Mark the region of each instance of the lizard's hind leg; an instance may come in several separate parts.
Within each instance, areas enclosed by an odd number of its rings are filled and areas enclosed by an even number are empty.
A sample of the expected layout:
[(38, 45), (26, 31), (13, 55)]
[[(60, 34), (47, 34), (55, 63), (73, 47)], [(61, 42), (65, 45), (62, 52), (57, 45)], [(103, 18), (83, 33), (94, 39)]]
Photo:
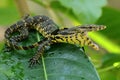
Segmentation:
[(20, 32), (19, 35), (13, 36), (9, 39), (10, 43), (14, 45), (16, 45), (16, 43), (25, 39), (28, 38), (29, 33), (27, 28), (23, 27), (25, 28), (20, 29), (19, 32)]
[(18, 31), (21, 33), (18, 35), (12, 36), (11, 38), (7, 39), (6, 40), (5, 46), (4, 50), (3, 48), (4, 52), (8, 52), (12, 50), (12, 48), (16, 48), (13, 46), (18, 45), (18, 42), (23, 40), (27, 38), (28, 36), (28, 29), (26, 28), (24, 28)]

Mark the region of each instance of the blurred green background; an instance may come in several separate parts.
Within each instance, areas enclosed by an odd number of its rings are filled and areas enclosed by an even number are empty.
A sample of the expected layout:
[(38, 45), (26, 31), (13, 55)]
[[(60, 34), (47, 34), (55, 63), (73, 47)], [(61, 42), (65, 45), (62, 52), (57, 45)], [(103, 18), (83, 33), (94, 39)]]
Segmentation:
[[(119, 6), (120, 2), (119, 0), (83, 0), (85, 1), (81, 0), (25, 0), (28, 2), (25, 4), (24, 2), (22, 3), (18, 2), (21, 0), (1, 0), (0, 3), (0, 49), (2, 49), (4, 44), (4, 31), (12, 24), (21, 19), (22, 16), (25, 16), (23, 15), (29, 13), (32, 15), (46, 15), (53, 19), (61, 28), (66, 27), (71, 27), (75, 25), (82, 24), (99, 24), (106, 25), (107, 27), (105, 30), (97, 32), (93, 32), (89, 33), (89, 36), (100, 46), (100, 50), (98, 51), (96, 51), (92, 49), (89, 47), (85, 47), (86, 53), (88, 55), (89, 55), (94, 65), (97, 69), (98, 72), (101, 79), (102, 80), (120, 80), (120, 4)], [(19, 5), (22, 4), (22, 7)], [(27, 3), (27, 6), (24, 6), (26, 5)]]

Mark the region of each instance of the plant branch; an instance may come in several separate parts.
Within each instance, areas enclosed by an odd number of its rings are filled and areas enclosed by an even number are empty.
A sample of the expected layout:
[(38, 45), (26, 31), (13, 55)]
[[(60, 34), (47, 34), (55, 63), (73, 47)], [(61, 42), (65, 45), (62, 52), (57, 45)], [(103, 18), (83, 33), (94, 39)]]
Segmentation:
[(17, 6), (21, 16), (22, 17), (27, 14), (31, 14), (30, 13), (26, 0), (14, 0)]
[(45, 8), (46, 7), (46, 3), (45, 5), (42, 1), (35, 0), (31, 0), (34, 2), (40, 5)]
[(51, 7), (50, 2), (48, 2), (44, 0), (45, 1), (39, 0), (41, 1), (36, 0), (32, 0), (32, 1), (45, 8), (53, 19), (55, 20), (55, 22), (62, 24), (63, 24), (62, 20), (60, 18), (56, 12), (55, 14), (55, 12)]

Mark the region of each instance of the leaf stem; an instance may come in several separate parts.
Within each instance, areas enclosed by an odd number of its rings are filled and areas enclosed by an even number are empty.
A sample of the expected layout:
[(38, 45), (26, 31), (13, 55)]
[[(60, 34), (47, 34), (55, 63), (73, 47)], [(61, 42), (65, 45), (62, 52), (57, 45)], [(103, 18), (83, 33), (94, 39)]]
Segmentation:
[(41, 58), (42, 58), (43, 69), (44, 71), (45, 80), (48, 80), (47, 75), (47, 73), (44, 60), (43, 54)]
[[(97, 71), (100, 73), (101, 73), (114, 69), (120, 66), (120, 65), (114, 66), (113, 65), (99, 70)], [(118, 69), (119, 69), (120, 68), (118, 68)]]
[[(45, 64), (43, 55), (41, 55), (42, 63), (43, 68), (44, 72), (44, 74), (45, 80), (48, 80), (47, 75), (46, 67)], [(37, 37), (38, 41), (40, 41), (40, 37), (38, 33), (37, 32)]]

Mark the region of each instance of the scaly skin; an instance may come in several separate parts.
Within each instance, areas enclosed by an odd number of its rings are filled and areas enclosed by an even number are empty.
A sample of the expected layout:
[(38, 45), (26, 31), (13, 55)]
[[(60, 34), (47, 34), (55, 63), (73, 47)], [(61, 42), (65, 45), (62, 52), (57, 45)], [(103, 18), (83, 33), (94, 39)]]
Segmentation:
[(106, 28), (106, 26), (102, 25), (96, 25), (92, 24), (90, 25), (82, 25), (69, 28), (65, 28), (58, 31), (57, 33), (60, 34), (64, 35), (69, 34), (80, 33), (84, 35), (86, 33), (92, 31), (97, 31), (102, 30)]
[[(28, 48), (27, 47), (23, 48), (21, 47), (23, 46), (18, 46), (17, 44), (18, 42), (23, 40), (27, 38), (29, 33), (30, 28), (31, 29), (35, 29), (41, 33), (42, 35), (47, 37), (48, 36), (52, 34), (58, 30), (58, 27), (52, 20), (45, 16), (35, 16), (31, 18), (29, 17), (27, 17), (20, 21), (19, 21), (16, 23), (12, 25), (5, 31), (6, 44), (6, 46), (7, 44), (10, 49), (12, 45), (12, 48), (22, 49), (26, 49)], [(11, 35), (15, 32), (19, 32), (20, 35), (13, 36)], [(28, 49), (30, 48), (36, 47), (36, 45), (38, 46), (35, 42), (32, 47), (32, 44), (31, 46), (27, 46), (29, 47)], [(6, 49), (6, 51), (10, 51), (8, 50)], [(18, 47), (13, 47), (16, 46)]]
[(18, 31), (20, 28), (22, 30), (26, 28), (27, 29), (35, 29), (40, 32), (43, 36), (48, 36), (46, 35), (51, 34), (58, 29), (57, 25), (50, 19), (48, 17), (44, 16), (35, 16), (31, 18), (29, 17), (19, 21), (16, 23), (10, 26), (5, 32), (5, 38), (8, 39), (10, 38), (12, 33)]
[(99, 48), (88, 36), (84, 35), (84, 36), (80, 34), (82, 33), (74, 33), (76, 34), (66, 35), (56, 35), (54, 36), (53, 34), (54, 40), (52, 40), (52, 42), (57, 43), (66, 43), (80, 45), (82, 47), (86, 45), (87, 45), (95, 49), (95, 50), (99, 50)]
[[(95, 49), (95, 50), (99, 50), (99, 47), (87, 36), (87, 32), (93, 31), (97, 31), (105, 29), (106, 27), (102, 25), (85, 25), (77, 26), (70, 28), (58, 29), (58, 27), (52, 20), (45, 16), (36, 16), (32, 18), (28, 17), (24, 18), (23, 20), (19, 21), (15, 24), (11, 25), (10, 28), (9, 28), (5, 31), (5, 35), (7, 48), (11, 48), (21, 50), (25, 50), (39, 46), (38, 47), (38, 49), (35, 55), (29, 60), (30, 64), (29, 66), (31, 67), (32, 66), (37, 63), (39, 63), (39, 61), (38, 61), (41, 56), (44, 52), (46, 46), (50, 46), (51, 44), (58, 43), (67, 43), (79, 45), (82, 47), (86, 45), (87, 45)], [(18, 42), (23, 40), (27, 38), (29, 35), (29, 31), (30, 29), (34, 29), (40, 32), (44, 37), (44, 39), (28, 46), (26, 46), (18, 45)], [(19, 35), (14, 35), (16, 36), (11, 35), (15, 32), (19, 32)]]

